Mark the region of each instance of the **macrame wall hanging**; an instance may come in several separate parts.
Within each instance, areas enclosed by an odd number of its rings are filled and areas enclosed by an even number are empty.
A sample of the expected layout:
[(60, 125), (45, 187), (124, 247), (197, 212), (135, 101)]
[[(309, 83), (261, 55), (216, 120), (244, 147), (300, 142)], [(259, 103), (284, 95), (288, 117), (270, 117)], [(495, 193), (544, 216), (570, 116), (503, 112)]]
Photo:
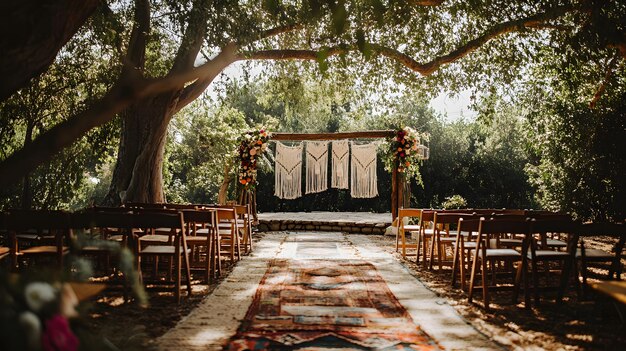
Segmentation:
[(328, 180), (328, 141), (306, 141), (306, 194), (321, 192), (327, 190), (328, 186), (327, 184)]
[(275, 195), (282, 199), (294, 199), (302, 196), (301, 189), (302, 155), (303, 147), (301, 143), (296, 146), (288, 146), (276, 141), (275, 174)]
[(349, 152), (349, 142), (345, 140), (332, 141), (332, 162), (331, 187), (341, 189), (348, 189), (348, 174)]
[(359, 145), (352, 143), (351, 164), (351, 197), (356, 198), (371, 198), (378, 195), (377, 184), (377, 146), (373, 143)]

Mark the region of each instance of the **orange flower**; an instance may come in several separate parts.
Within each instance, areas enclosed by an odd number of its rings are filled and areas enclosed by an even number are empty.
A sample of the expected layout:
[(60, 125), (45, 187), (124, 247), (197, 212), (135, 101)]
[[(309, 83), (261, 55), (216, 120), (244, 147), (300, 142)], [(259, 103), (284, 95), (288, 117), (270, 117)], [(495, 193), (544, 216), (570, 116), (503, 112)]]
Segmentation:
[(407, 161), (406, 163), (406, 167), (409, 167), (410, 166), (410, 162)]
[(259, 139), (257, 142), (258, 145), (261, 145), (262, 143), (261, 139), (260, 141)]
[(398, 147), (398, 151), (402, 151), (403, 149), (404, 148)]
[(245, 185), (247, 183), (246, 179), (241, 179), (240, 182), (241, 184)]

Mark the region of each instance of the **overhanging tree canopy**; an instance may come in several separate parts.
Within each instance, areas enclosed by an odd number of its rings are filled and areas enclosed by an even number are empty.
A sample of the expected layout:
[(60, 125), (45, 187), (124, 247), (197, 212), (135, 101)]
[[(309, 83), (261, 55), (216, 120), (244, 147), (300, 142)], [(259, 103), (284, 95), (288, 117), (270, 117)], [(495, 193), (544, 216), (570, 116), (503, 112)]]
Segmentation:
[[(385, 77), (393, 77), (406, 85), (424, 87), (447, 86), (457, 90), (462, 86), (486, 87), (498, 82), (511, 82), (518, 79), (526, 64), (547, 57), (538, 54), (543, 50), (552, 50), (563, 55), (567, 63), (579, 66), (599, 63), (603, 70), (605, 59), (623, 61), (625, 54), (624, 6), (617, 1), (540, 1), (530, 4), (526, 2), (406, 1), (306, 1), (300, 4), (278, 1), (265, 1), (263, 10), (259, 11), (257, 2), (224, 1), (220, 2), (197, 0), (168, 12), (168, 4), (156, 3), (153, 9), (146, 0), (136, 0), (134, 19), (119, 80), (101, 99), (43, 134), (0, 164), (0, 183), (16, 180), (88, 131), (123, 112), (123, 134), (112, 194), (124, 189), (133, 201), (162, 201), (161, 160), (166, 128), (174, 113), (200, 95), (219, 73), (232, 63), (243, 60), (305, 60), (317, 62), (320, 70), (357, 76), (375, 84)], [(169, 61), (169, 71), (155, 75), (146, 68), (146, 53), (150, 52), (150, 31), (157, 30), (149, 21), (166, 16), (175, 32), (172, 39), (180, 44)], [(193, 67), (200, 53), (214, 58), (197, 67)], [(416, 80), (414, 72), (428, 78)], [(589, 90), (589, 97), (595, 96), (596, 88)], [(2, 13), (8, 17), (14, 13)]]

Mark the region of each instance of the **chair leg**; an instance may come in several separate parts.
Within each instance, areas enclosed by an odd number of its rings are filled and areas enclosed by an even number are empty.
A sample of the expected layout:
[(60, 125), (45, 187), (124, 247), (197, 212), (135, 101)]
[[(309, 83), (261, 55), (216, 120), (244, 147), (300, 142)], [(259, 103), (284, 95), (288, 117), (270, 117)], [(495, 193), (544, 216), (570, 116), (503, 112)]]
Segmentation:
[(538, 306), (540, 302), (539, 291), (539, 278), (538, 265), (538, 261), (534, 260), (536, 261), (531, 262), (532, 267), (533, 285), (533, 294), (536, 306), (537, 305)]
[(406, 259), (406, 241), (405, 232), (402, 228), (402, 230), (399, 230), (401, 238), (401, 242), (402, 258), (405, 259)]
[(468, 296), (468, 302), (471, 303), (472, 301), (474, 289), (476, 271), (477, 269), (478, 255), (475, 254), (475, 257), (473, 261), (471, 273), (470, 278)]
[(452, 277), (451, 286), (454, 287), (456, 283), (457, 274), (458, 266), (459, 250), (458, 252), (460, 245), (460, 236), (461, 235), (457, 236), (456, 242), (453, 248), (453, 252), (452, 273)]
[(176, 257), (171, 257), (174, 261), (175, 271), (175, 297), (178, 304), (180, 303), (181, 297), (180, 289), (181, 285), (181, 259), (180, 255), (176, 255)]
[[(486, 310), (489, 310), (489, 298), (488, 289), (487, 278), (488, 280), (487, 273), (488, 275), (487, 268), (487, 262), (486, 255), (483, 255), (483, 259), (481, 259), (481, 274), (482, 278), (483, 298), (484, 306)], [(493, 261), (491, 261), (492, 266), (493, 265)]]
[(420, 258), (421, 249), (422, 239), (422, 235), (421, 231), (422, 230), (418, 231), (416, 249), (416, 259), (415, 263), (418, 264), (419, 264)]
[(428, 269), (431, 270), (433, 269), (433, 265), (435, 245), (437, 240), (436, 239), (437, 234), (435, 233), (434, 233), (430, 241), (430, 253), (429, 258)]
[(569, 258), (568, 258), (563, 261), (563, 266), (561, 274), (561, 279), (559, 289), (557, 296), (557, 302), (561, 302), (563, 299), (569, 280), (570, 272), (572, 269), (572, 263), (573, 261)]

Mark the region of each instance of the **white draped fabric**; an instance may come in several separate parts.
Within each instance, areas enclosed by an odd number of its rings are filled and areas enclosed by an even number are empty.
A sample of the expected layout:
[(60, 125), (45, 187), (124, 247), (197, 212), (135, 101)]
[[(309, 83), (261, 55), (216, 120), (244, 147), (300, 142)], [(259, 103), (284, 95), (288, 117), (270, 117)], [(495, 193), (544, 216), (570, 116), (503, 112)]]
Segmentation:
[(359, 145), (352, 143), (351, 148), (351, 196), (354, 198), (371, 198), (378, 195), (377, 184), (377, 146), (373, 143)]
[(282, 199), (294, 199), (302, 196), (301, 187), (302, 159), (302, 155), (303, 147), (302, 143), (295, 146), (288, 146), (276, 141), (275, 172), (275, 195)]
[(348, 140), (332, 141), (332, 160), (331, 188), (348, 189), (348, 176), (349, 154), (349, 144)]
[(328, 186), (328, 141), (306, 141), (306, 186), (305, 193), (308, 194), (321, 192), (327, 190)]

